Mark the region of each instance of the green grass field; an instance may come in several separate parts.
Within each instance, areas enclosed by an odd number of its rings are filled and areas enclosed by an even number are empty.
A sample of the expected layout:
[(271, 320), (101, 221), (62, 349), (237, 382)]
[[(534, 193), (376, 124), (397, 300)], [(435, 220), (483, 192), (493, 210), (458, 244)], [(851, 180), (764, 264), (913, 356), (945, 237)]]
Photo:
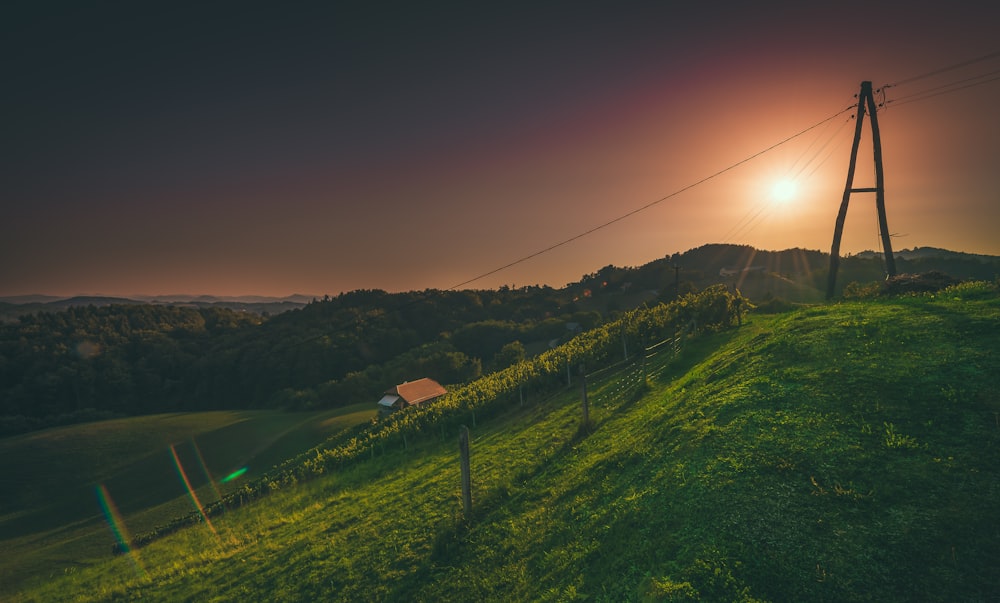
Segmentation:
[[(286, 459), (311, 448), (328, 437), (370, 419), (375, 412), (371, 403), (334, 411), (303, 413), (256, 411), (185, 413), (132, 418), (50, 429), (0, 440), (0, 475), (4, 475), (4, 487), (0, 495), (0, 547), (5, 551), (0, 566), (0, 595), (11, 590), (24, 577), (57, 573), (107, 558), (116, 539), (102, 511), (101, 496), (112, 503), (130, 532), (142, 532), (192, 511), (195, 505), (185, 486), (178, 465), (203, 505)], [(221, 480), (242, 467), (248, 470), (238, 478), (222, 484)]]
[[(644, 386), (623, 387), (635, 374), (608, 370), (588, 383), (592, 426), (580, 429), (580, 393), (573, 387), (472, 425), (473, 518), (463, 520), (456, 434), (430, 430), (397, 444), (394, 440), (323, 478), (286, 486), (254, 503), (163, 538), (126, 556), (112, 557), (108, 551), (38, 567), (14, 600), (523, 601), (990, 601), (1000, 595), (1000, 300), (991, 286), (962, 286), (944, 294), (821, 305), (773, 316), (752, 316), (742, 327), (692, 339), (679, 356), (661, 355), (649, 361)], [(23, 554), (42, 559), (42, 541), (15, 540)], [(69, 550), (66, 531), (48, 537)]]

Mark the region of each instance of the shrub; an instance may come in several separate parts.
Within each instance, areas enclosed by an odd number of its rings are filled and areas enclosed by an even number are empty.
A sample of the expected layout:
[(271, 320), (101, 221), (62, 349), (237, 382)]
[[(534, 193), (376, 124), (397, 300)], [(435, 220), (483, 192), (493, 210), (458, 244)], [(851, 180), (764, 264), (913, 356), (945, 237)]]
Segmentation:
[(877, 296), (881, 289), (881, 283), (877, 282), (864, 283), (860, 283), (856, 281), (852, 281), (846, 285), (843, 294), (844, 298), (849, 299), (860, 299), (873, 298)]

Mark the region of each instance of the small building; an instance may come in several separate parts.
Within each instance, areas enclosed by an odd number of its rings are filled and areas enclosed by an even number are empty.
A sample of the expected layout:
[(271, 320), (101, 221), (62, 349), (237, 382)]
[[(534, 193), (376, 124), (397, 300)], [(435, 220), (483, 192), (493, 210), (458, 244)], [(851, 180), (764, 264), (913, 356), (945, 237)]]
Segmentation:
[(431, 402), (447, 393), (446, 389), (435, 381), (429, 378), (424, 378), (411, 382), (407, 381), (385, 391), (383, 396), (378, 403), (379, 414), (388, 414), (408, 407)]

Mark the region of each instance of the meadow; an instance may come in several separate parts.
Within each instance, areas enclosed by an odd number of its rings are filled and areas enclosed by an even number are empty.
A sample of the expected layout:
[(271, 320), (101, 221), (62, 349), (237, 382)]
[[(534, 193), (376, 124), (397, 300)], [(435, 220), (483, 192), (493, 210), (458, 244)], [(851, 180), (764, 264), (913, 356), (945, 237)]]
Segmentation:
[[(266, 495), (117, 556), (96, 550), (33, 572), (10, 597), (16, 601), (198, 600), (453, 601), (989, 601), (1000, 595), (1000, 304), (995, 285), (962, 284), (938, 293), (846, 301), (771, 315), (751, 314), (740, 324), (686, 334), (680, 347), (663, 346), (630, 363), (591, 353), (588, 381), (589, 423), (581, 423), (581, 380), (521, 396), (515, 390), (482, 386), (503, 404), (485, 395), (371, 425), (368, 437), (352, 430), (285, 464), (285, 478), (271, 480)], [(460, 423), (471, 428), (472, 515), (462, 514), (457, 437)], [(71, 529), (48, 533), (50, 544), (15, 540), (23, 554), (40, 556), (46, 546), (70, 546)], [(95, 472), (85, 482), (112, 478)]]
[[(0, 567), (0, 594), (8, 592), (26, 576), (51, 576), (52, 572), (86, 566), (109, 556), (118, 537), (109, 524), (109, 512), (115, 513), (125, 531), (145, 531), (193, 510), (194, 502), (185, 484), (186, 479), (198, 500), (207, 504), (285, 460), (348, 428), (367, 421), (375, 414), (369, 404), (322, 412), (230, 411), (167, 414), (120, 419), (56, 428), (0, 439), (0, 475), (4, 475), (4, 487), (0, 495), (0, 544), (5, 552)], [(237, 478), (221, 482), (242, 469)]]

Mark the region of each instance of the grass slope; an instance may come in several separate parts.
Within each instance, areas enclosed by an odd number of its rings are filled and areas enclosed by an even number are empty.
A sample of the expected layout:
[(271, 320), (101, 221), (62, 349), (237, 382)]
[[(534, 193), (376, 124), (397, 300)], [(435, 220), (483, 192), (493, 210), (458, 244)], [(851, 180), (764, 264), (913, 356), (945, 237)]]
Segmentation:
[(129, 555), (75, 571), (22, 593), (22, 600), (469, 600), (944, 601), (993, 601), (1000, 594), (1000, 300), (986, 287), (959, 287), (944, 295), (834, 304), (751, 320), (739, 329), (699, 338), (675, 360), (649, 366), (649, 387), (641, 397), (620, 394), (624, 375), (604, 375), (590, 383), (592, 428), (579, 430), (579, 395), (574, 389), (473, 428), (472, 459), (475, 517), (462, 522), (455, 434), (430, 434), (326, 477), (285, 490), (205, 524), (177, 533)]
[[(138, 417), (56, 428), (0, 440), (0, 472), (5, 486), (0, 491), (0, 546), (6, 551), (0, 564), (0, 596), (26, 576), (45, 574), (106, 559), (114, 539), (103, 517), (96, 488), (102, 485), (131, 531), (140, 533), (191, 511), (192, 503), (170, 452), (172, 446), (199, 500), (207, 503), (251, 477), (349, 427), (370, 419), (374, 414), (373, 405), (368, 404), (318, 413), (288, 413), (277, 411), (256, 411), (184, 413)], [(216, 482), (242, 466), (248, 469), (244, 478), (223, 485)], [(216, 481), (215, 489), (208, 479), (209, 474)]]

